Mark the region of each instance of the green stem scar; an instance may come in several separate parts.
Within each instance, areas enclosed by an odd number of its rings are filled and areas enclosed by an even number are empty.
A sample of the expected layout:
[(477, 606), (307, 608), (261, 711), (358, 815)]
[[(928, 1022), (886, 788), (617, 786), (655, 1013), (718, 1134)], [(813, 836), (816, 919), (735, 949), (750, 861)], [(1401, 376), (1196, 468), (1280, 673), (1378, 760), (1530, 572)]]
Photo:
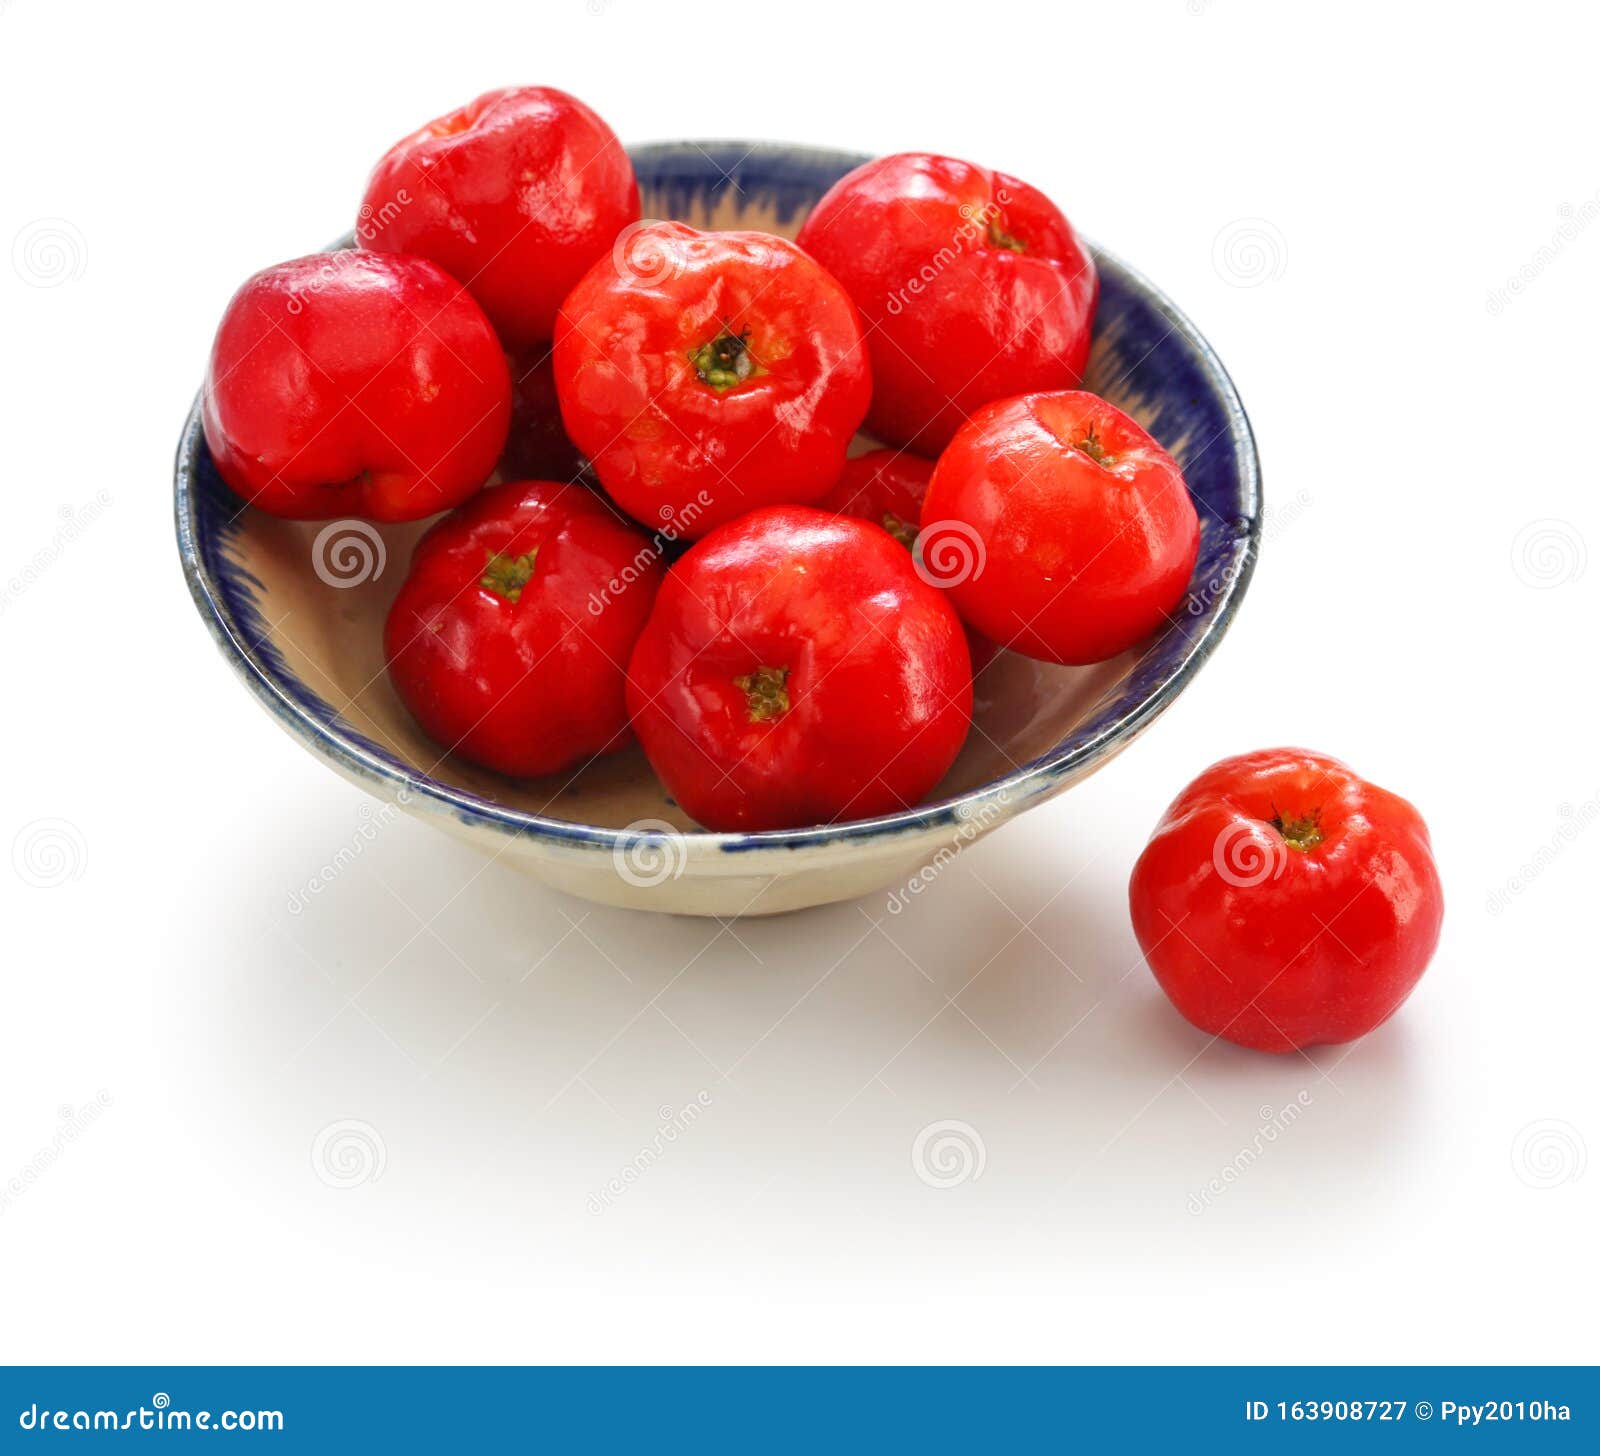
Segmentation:
[(766, 721), (780, 716), (790, 708), (790, 700), (786, 686), (790, 671), (787, 667), (760, 666), (754, 672), (734, 678), (734, 686), (746, 694), (749, 721), (753, 723)]
[(536, 549), (515, 557), (489, 551), (484, 572), (479, 585), (513, 603), (519, 602), (522, 591), (532, 576), (537, 553)]
[(1026, 253), (1026, 246), (1019, 238), (1005, 230), (1000, 217), (996, 215), (990, 219), (987, 229), (987, 238), (989, 245), (1019, 253)]
[(1320, 826), (1320, 811), (1314, 810), (1308, 814), (1299, 816), (1286, 816), (1276, 811), (1270, 823), (1289, 847), (1306, 853), (1322, 842), (1323, 836)]
[(724, 327), (714, 339), (690, 351), (688, 356), (702, 381), (721, 394), (746, 380), (755, 371), (755, 362), (748, 349), (749, 329), (744, 330), (736, 335)]
[(1108, 467), (1115, 463), (1116, 457), (1108, 452), (1098, 437), (1091, 422), (1084, 438), (1074, 444), (1074, 448), (1083, 453), (1103, 467)]
[(888, 533), (908, 549), (912, 547), (917, 533), (911, 525), (893, 513), (885, 513), (882, 518), (882, 526)]

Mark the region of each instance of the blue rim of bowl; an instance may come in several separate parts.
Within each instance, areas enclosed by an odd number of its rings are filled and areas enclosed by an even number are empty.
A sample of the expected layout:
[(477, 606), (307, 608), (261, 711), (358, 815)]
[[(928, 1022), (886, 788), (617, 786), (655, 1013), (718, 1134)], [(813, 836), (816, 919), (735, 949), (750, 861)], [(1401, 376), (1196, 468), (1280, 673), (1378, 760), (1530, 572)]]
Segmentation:
[[(1044, 755), (964, 794), (875, 818), (793, 829), (746, 833), (682, 832), (677, 838), (730, 853), (838, 846), (980, 822), (983, 808), (995, 802), (1015, 812), (1119, 752), (1171, 704), (1210, 656), (1232, 622), (1253, 574), (1262, 530), (1261, 471), (1253, 431), (1232, 380), (1208, 341), (1166, 295), (1112, 252), (1090, 243), (1096, 264), (1154, 303), (1193, 352), (1223, 410), (1237, 463), (1246, 530), (1233, 538), (1218, 586), (1187, 649), (1130, 710), (1081, 742), (1075, 733)], [(286, 729), (339, 771), (387, 798), (403, 797), (410, 808), (446, 814), (462, 823), (514, 836), (549, 840), (571, 849), (611, 852), (666, 836), (657, 831), (587, 825), (516, 810), (411, 771), (361, 736), (321, 718), (309, 703), (319, 701), (279, 662), (248, 639), (219, 576), (232, 574), (236, 589), (254, 584), (247, 571), (219, 558), (220, 574), (207, 559), (196, 530), (197, 472), (204, 445), (198, 394), (179, 441), (174, 474), (176, 539), (189, 591), (213, 639), (259, 701)], [(869, 156), (789, 144), (710, 141), (650, 143), (628, 149), (638, 171), (659, 189), (675, 184), (714, 195), (729, 186), (761, 193), (765, 184), (741, 187), (739, 165), (754, 155), (764, 167), (782, 160), (788, 171), (787, 188), (766, 186), (781, 221)], [(352, 245), (348, 234), (328, 250)]]

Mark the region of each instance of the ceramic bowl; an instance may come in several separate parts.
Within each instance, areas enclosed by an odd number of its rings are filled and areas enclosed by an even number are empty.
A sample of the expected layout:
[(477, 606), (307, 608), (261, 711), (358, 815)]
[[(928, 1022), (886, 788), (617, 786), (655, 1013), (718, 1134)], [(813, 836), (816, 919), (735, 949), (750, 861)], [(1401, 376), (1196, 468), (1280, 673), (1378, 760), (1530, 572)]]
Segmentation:
[[(563, 891), (607, 904), (721, 917), (779, 912), (927, 882), (924, 867), (1069, 787), (1124, 749), (1173, 701), (1216, 647), (1245, 593), (1262, 525), (1259, 468), (1248, 421), (1231, 382), (1206, 340), (1161, 293), (1112, 254), (1095, 248), (1102, 288), (1088, 386), (1137, 418), (1180, 461), (1199, 510), (1203, 539), (1189, 599), (1168, 627), (1133, 652), (1089, 668), (1059, 668), (1003, 652), (977, 679), (974, 730), (957, 762), (926, 803), (892, 816), (781, 832), (701, 833), (666, 796), (637, 748), (590, 765), (573, 778), (510, 781), (441, 754), (415, 727), (388, 682), (381, 654), (381, 625), (422, 525), (381, 530), (355, 522), (292, 524), (243, 507), (216, 475), (194, 408), (179, 443), (175, 472), (176, 526), (183, 567), (196, 605), (224, 655), (264, 708), (310, 751), (351, 782)], [(634, 149), (645, 216), (794, 235), (806, 212), (862, 156), (772, 144), (684, 143)]]

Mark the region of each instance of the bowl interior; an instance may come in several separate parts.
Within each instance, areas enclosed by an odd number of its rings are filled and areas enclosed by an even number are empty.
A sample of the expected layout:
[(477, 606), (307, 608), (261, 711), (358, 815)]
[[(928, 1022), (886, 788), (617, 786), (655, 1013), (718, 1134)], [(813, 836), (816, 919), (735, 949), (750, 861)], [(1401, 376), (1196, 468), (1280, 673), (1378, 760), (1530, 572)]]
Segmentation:
[[(617, 830), (649, 818), (687, 829), (693, 825), (667, 797), (636, 747), (553, 779), (511, 781), (444, 754), (416, 728), (389, 684), (381, 653), (382, 623), (424, 523), (403, 527), (286, 522), (242, 506), (218, 477), (193, 416), (178, 455), (179, 542), (198, 602), (224, 649), (283, 723), (347, 772), (370, 781), (406, 784), (463, 814), (514, 823), (523, 815)], [(1202, 544), (1190, 600), (1171, 625), (1138, 650), (1089, 668), (1060, 668), (1002, 652), (977, 679), (974, 729), (961, 756), (929, 802), (946, 804), (991, 785), (1081, 773), (1144, 725), (1182, 686), (1230, 617), (1253, 558), (1260, 506), (1248, 428), (1224, 373), (1193, 329), (1139, 277), (1098, 249), (1102, 292), (1087, 385), (1137, 418), (1182, 464), (1201, 518)], [(792, 237), (811, 204), (862, 157), (767, 145), (675, 144), (635, 149), (645, 216), (680, 219), (694, 226), (756, 228)]]

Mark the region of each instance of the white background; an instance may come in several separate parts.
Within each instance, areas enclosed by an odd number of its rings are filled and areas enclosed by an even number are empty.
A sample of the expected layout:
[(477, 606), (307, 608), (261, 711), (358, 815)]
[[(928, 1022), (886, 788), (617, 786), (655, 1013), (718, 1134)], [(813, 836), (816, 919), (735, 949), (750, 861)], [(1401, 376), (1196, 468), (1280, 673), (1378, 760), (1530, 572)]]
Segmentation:
[[(0, 813), (0, 1179), (4, 1356), (50, 1361), (813, 1360), (1234, 1361), (1593, 1360), (1599, 1135), (1594, 877), (1600, 861), (1594, 683), (1600, 481), (1594, 453), (1600, 202), (1593, 105), (1594, 7), (1306, 7), (1203, 0), (1135, 6), (507, 5), (138, 5), (8, 0), (0, 9), (0, 457), (3, 602)], [(626, 139), (745, 137), (961, 154), (1030, 179), (1180, 301), (1231, 368), (1258, 431), (1272, 513), (1261, 570), (1221, 652), (1151, 734), (1089, 782), (971, 849), (900, 917), (878, 899), (731, 928), (593, 908), (546, 891), (405, 818), (385, 823), (328, 893), (296, 917), (288, 898), (371, 822), (376, 808), (271, 725), (214, 652), (184, 590), (170, 528), (170, 458), (221, 308), (242, 277), (350, 227), (367, 168), (390, 141), (484, 89), (513, 81), (556, 84), (589, 100)], [(1207, 1043), (1168, 1008), (1136, 955), (1125, 906), (1127, 872), (1164, 804), (1199, 768), (1226, 754), (1286, 742), (1327, 750), (1416, 802), (1432, 826), (1449, 900), (1438, 959), (1399, 1018), (1362, 1043), (1279, 1060)], [(977, 1130), (982, 1176), (937, 1189), (913, 1170), (918, 1131), (947, 1118)], [(342, 1189), (317, 1172), (318, 1134), (353, 1118), (382, 1139), (382, 1177)], [(638, 1181), (596, 1214), (588, 1201), (702, 1091), (704, 1110)], [(1191, 1200), (1303, 1092), (1303, 1115), (1197, 1214)], [(5, 862), (39, 820), (65, 821), (55, 873)], [(110, 500), (58, 551), (64, 516)]]

